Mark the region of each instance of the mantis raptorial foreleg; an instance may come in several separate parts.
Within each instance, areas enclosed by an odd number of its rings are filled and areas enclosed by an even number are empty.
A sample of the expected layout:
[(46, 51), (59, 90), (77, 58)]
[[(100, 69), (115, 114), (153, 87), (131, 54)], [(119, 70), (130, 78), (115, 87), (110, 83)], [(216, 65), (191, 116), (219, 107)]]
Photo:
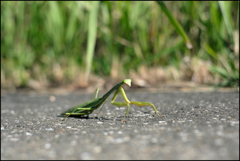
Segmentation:
[[(125, 116), (127, 116), (130, 109), (130, 102), (126, 96), (126, 95), (122, 87), (118, 88), (120, 89), (117, 89), (112, 99), (111, 104), (117, 106), (118, 107), (122, 107), (127, 106), (127, 110), (126, 111)], [(116, 99), (119, 92), (120, 91), (122, 95), (122, 96), (125, 101), (126, 102), (115, 102)]]

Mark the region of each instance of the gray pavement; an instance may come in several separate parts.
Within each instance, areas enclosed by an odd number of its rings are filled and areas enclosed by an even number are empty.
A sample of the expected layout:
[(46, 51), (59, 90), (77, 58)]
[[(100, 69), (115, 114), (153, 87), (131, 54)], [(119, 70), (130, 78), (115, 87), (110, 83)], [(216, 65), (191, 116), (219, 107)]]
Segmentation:
[[(90, 100), (92, 96), (89, 94), (71, 94), (61, 95), (39, 94), (9, 94), (1, 96), (1, 159), (105, 159), (202, 159), (239, 159), (239, 92), (226, 92), (216, 93), (212, 92), (192, 93), (173, 92), (169, 93), (160, 93), (134, 92), (128, 91), (127, 95), (130, 100), (152, 102), (165, 117), (157, 117), (154, 113), (151, 107), (139, 107), (132, 105), (129, 116), (126, 120), (126, 122), (122, 122), (125, 112), (125, 108), (118, 109), (110, 104), (110, 99), (106, 102), (101, 111), (97, 110), (87, 118), (68, 118), (64, 121), (58, 115), (62, 112), (70, 107), (84, 102)], [(121, 100), (119, 95), (118, 100)]]

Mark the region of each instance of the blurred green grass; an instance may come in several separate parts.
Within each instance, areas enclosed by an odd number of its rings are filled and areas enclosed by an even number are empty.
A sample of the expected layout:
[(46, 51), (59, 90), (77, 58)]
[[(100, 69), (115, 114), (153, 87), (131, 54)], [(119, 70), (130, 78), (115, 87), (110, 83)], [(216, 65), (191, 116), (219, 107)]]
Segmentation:
[(184, 80), (223, 86), (239, 86), (239, 1), (204, 2), (196, 1), (172, 2), (138, 2), (124, 1), (114, 2), (106, 1), (102, 2), (76, 1), (72, 2), (40, 1), (19, 1), (15, 2), (1, 1), (1, 88), (34, 87), (36, 83), (40, 86), (56, 86), (74, 83), (80, 87), (88, 86), (91, 74), (103, 78), (121, 79), (125, 77), (131, 77), (157, 83), (170, 80), (177, 81)]

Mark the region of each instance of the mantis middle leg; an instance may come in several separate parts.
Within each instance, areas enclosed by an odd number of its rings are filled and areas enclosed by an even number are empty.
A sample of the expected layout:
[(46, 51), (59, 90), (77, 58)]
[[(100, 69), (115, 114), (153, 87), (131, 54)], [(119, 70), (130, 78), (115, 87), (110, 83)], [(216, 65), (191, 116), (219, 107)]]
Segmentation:
[[(148, 102), (144, 102), (130, 101), (128, 99), (125, 92), (124, 91), (124, 90), (121, 86), (115, 93), (112, 99), (111, 104), (119, 107), (127, 106), (127, 109), (125, 115), (126, 116), (128, 115), (130, 108), (130, 104), (133, 104), (139, 106), (151, 106), (155, 112), (155, 114), (156, 114), (160, 117), (163, 115), (159, 115), (159, 114), (155, 106), (154, 105), (154, 104)], [(119, 92), (121, 92), (122, 95), (124, 100), (126, 101), (124, 102), (115, 102), (115, 100)]]

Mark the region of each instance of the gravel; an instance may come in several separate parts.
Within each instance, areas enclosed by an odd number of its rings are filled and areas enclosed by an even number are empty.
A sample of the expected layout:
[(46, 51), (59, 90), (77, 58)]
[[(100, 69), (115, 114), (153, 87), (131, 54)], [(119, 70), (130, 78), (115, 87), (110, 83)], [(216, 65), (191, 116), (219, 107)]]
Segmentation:
[[(130, 100), (148, 102), (154, 103), (161, 115), (165, 115), (165, 117), (157, 117), (151, 107), (139, 107), (132, 105), (129, 116), (130, 117), (124, 118), (126, 107), (118, 108), (110, 104), (110, 99), (106, 102), (101, 110), (97, 110), (88, 117), (69, 117), (62, 121), (63, 118), (57, 116), (62, 112), (70, 107), (87, 101), (91, 99), (93, 95), (85, 94), (67, 94), (63, 95), (43, 94), (8, 94), (1, 96), (1, 159), (104, 159), (149, 159), (217, 159), (239, 159), (239, 92), (203, 92), (199, 93), (181, 92), (159, 93), (135, 92), (127, 91), (127, 95)], [(122, 101), (119, 95), (117, 100)]]

